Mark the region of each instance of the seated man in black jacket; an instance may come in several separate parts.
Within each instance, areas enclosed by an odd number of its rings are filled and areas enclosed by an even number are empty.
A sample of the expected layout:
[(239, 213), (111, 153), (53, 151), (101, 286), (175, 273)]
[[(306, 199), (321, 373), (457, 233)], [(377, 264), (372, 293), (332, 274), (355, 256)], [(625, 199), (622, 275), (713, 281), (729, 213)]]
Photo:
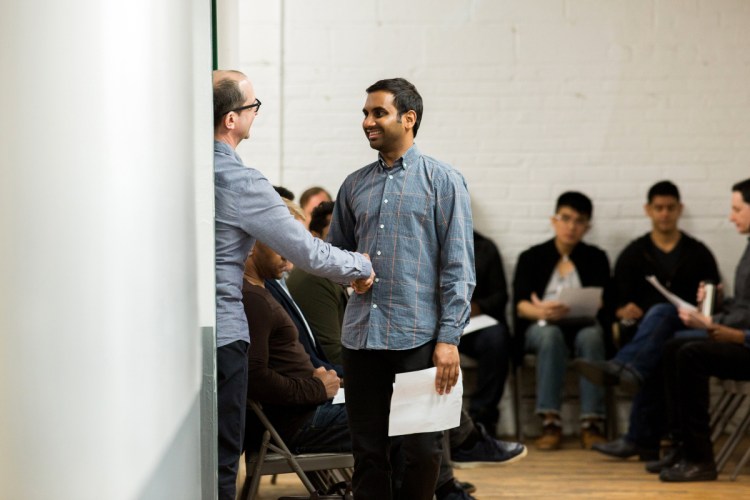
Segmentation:
[[(570, 308), (558, 299), (562, 290), (569, 288), (598, 287), (606, 291), (610, 281), (609, 261), (604, 251), (581, 241), (589, 228), (593, 210), (591, 200), (580, 192), (565, 192), (558, 198), (554, 216), (550, 219), (556, 236), (546, 242), (529, 248), (519, 256), (513, 283), (516, 325), (515, 330), (519, 346), (537, 355), (536, 370), (537, 395), (536, 412), (543, 420), (543, 434), (535, 443), (539, 450), (553, 450), (561, 448), (562, 428), (560, 415), (565, 374), (570, 354), (592, 360), (604, 360), (605, 350), (602, 327), (605, 308), (600, 307), (599, 318), (570, 318)], [(588, 449), (595, 443), (604, 441), (601, 429), (605, 413), (603, 389), (582, 378), (580, 382), (581, 424), (581, 444)]]
[(471, 301), (471, 317), (486, 314), (497, 320), (498, 324), (476, 331), (462, 337), (459, 346), (459, 352), (476, 360), (478, 365), (476, 391), (471, 395), (468, 412), (474, 421), (482, 424), (491, 435), (495, 436), (499, 417), (498, 405), (502, 397), (509, 366), (510, 352), (510, 342), (505, 310), (508, 298), (507, 285), (500, 252), (495, 244), (489, 239), (474, 231), (474, 242), (476, 277), (476, 286)]

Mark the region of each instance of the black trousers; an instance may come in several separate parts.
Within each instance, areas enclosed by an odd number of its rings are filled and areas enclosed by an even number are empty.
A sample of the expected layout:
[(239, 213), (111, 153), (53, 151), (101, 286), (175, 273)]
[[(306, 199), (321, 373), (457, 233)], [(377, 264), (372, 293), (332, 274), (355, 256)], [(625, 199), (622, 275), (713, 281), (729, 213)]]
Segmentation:
[(461, 338), (458, 351), (476, 360), (478, 364), (476, 390), (470, 399), (469, 412), (474, 421), (482, 424), (490, 434), (495, 435), (499, 416), (498, 405), (502, 397), (509, 367), (510, 349), (508, 329), (503, 325), (498, 324), (472, 333)]
[(400, 453), (404, 465), (399, 492), (392, 492), (392, 466), (390, 458), (391, 440), (388, 436), (388, 424), (392, 391), (396, 373), (415, 371), (433, 366), (432, 359), (435, 343), (430, 342), (417, 348), (403, 351), (342, 349), (345, 378), (346, 404), (349, 420), (355, 464), (353, 479), (354, 496), (359, 500), (431, 500), (435, 491), (442, 454), (442, 432), (419, 433), (400, 437)]
[(690, 339), (674, 339), (667, 343), (665, 350), (664, 367), (665, 371), (667, 396), (671, 426), (676, 439), (682, 442), (686, 459), (692, 462), (712, 462), (714, 458), (709, 425), (709, 377), (714, 376), (722, 379), (743, 380), (750, 380), (750, 349), (740, 344)]
[(217, 402), (218, 424), (218, 491), (220, 500), (234, 500), (236, 495), (236, 481), (240, 456), (243, 450), (245, 415), (247, 395), (248, 371), (247, 349), (249, 344), (243, 341), (236, 341), (228, 345), (217, 348)]

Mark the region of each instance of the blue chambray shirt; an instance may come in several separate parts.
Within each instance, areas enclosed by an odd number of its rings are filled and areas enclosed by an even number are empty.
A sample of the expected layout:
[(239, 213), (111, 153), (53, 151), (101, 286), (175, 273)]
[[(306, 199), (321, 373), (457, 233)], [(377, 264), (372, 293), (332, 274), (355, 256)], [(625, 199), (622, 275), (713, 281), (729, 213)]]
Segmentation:
[(376, 282), (366, 294), (352, 296), (347, 306), (342, 332), (342, 344), (349, 349), (378, 349), (399, 350), (412, 349), (433, 340), (457, 345), (470, 316), (470, 302), (475, 283), (472, 217), (468, 192), (463, 176), (447, 164), (423, 155), (414, 144), (389, 170), (382, 159), (348, 175), (338, 194), (327, 240), (338, 247), (370, 254), (377, 277)]
[(304, 270), (337, 281), (349, 282), (354, 279), (370, 277), (372, 265), (360, 255), (334, 248), (329, 244), (311, 236), (304, 226), (294, 219), (285, 205), (270, 183), (258, 170), (244, 166), (241, 159), (230, 145), (214, 140), (215, 225), (216, 309), (217, 348), (239, 340), (250, 342), (248, 326), (242, 301), (242, 287), (245, 261), (257, 238)]

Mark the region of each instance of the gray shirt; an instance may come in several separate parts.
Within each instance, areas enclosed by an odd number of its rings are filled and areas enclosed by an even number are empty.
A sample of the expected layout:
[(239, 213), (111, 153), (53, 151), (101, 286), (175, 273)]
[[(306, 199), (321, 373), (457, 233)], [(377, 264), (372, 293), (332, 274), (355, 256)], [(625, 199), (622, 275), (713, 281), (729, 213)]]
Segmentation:
[(242, 302), (242, 286), (245, 261), (257, 239), (264, 243), (304, 270), (333, 280), (345, 282), (371, 276), (372, 265), (361, 255), (338, 249), (312, 236), (304, 227), (291, 216), (287, 208), (268, 180), (256, 169), (246, 167), (232, 147), (220, 141), (214, 141), (216, 304), (217, 348), (240, 340), (250, 343), (247, 321)]

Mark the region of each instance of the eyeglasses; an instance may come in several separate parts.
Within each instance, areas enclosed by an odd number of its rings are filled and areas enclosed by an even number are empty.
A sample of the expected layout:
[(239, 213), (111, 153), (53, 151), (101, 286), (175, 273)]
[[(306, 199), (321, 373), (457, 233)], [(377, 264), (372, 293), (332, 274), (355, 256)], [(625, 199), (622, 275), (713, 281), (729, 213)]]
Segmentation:
[(239, 112), (243, 110), (248, 109), (256, 108), (256, 113), (259, 112), (260, 107), (262, 103), (261, 102), (257, 97), (254, 102), (252, 104), (233, 109), (229, 110), (223, 114), (225, 114), (231, 112)]
[(581, 228), (588, 227), (589, 223), (589, 220), (584, 218), (578, 218), (565, 214), (557, 214), (552, 218), (556, 221), (565, 224), (572, 224), (577, 227)]

